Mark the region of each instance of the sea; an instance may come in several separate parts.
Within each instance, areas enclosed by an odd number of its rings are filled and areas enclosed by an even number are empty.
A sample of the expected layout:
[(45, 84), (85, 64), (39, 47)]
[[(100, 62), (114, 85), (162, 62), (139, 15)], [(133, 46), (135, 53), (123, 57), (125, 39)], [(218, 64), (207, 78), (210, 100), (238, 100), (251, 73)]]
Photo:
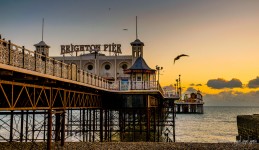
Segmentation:
[(238, 115), (246, 115), (259, 114), (259, 107), (251, 107), (217, 106), (204, 106), (204, 114), (176, 114), (176, 118), (175, 123), (176, 127), (175, 130), (176, 138), (176, 142), (188, 142), (211, 143), (217, 143), (232, 142), (236, 142), (236, 136), (238, 135), (237, 124), (236, 120)]

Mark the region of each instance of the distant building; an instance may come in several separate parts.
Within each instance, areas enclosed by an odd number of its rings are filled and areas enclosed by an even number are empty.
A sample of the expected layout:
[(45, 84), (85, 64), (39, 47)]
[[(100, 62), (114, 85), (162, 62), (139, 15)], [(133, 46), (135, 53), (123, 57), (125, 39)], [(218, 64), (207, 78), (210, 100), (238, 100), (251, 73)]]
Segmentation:
[(180, 100), (175, 101), (175, 107), (176, 113), (195, 113), (202, 114), (204, 110), (203, 107), (204, 104), (203, 97), (200, 91), (199, 90), (195, 93), (191, 93), (189, 97), (188, 98), (188, 94), (185, 94), (184, 98), (183, 100), (179, 99)]

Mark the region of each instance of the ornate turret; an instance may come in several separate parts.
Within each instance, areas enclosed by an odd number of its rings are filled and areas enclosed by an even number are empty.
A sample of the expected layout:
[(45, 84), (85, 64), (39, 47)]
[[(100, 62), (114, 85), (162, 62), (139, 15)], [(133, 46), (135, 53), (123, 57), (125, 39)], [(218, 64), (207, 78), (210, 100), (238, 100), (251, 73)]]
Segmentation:
[(43, 40), (44, 26), (44, 19), (43, 17), (42, 24), (42, 41), (41, 41), (37, 44), (34, 45), (36, 49), (36, 53), (39, 53), (46, 56), (49, 56), (49, 50), (50, 46), (46, 44)]
[(155, 81), (155, 74), (156, 70), (150, 68), (146, 63), (144, 59), (140, 56), (141, 57), (138, 57), (132, 66), (128, 69), (124, 70), (125, 75), (126, 74), (130, 74), (130, 82), (132, 83), (131, 85), (131, 89), (138, 90), (149, 89), (152, 87), (156, 86)]
[(49, 50), (50, 46), (45, 43), (44, 41), (40, 41), (39, 43), (34, 45), (36, 49), (37, 54), (38, 53), (46, 55), (44, 56), (49, 56)]
[(137, 15), (136, 17), (136, 40), (133, 42), (131, 42), (132, 50), (132, 64), (134, 64), (134, 62), (135, 62), (137, 58), (142, 57), (143, 57), (143, 49), (144, 43), (139, 40), (138, 38), (137, 23)]
[(134, 64), (135, 60), (139, 57), (143, 57), (143, 49), (144, 43), (142, 42), (138, 39), (137, 39), (133, 42), (131, 42), (132, 50), (132, 64)]

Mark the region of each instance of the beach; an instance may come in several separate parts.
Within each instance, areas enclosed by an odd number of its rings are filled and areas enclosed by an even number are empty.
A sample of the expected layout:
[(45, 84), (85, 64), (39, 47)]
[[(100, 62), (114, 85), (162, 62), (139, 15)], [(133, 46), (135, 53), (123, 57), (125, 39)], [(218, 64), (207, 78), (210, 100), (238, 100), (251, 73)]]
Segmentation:
[[(152, 150), (166, 150), (170, 149), (177, 150), (189, 150), (187, 149), (202, 150), (210, 149), (217, 150), (223, 150), (230, 149), (237, 150), (241, 149), (252, 150), (259, 149), (259, 144), (253, 143), (181, 143), (183, 142), (175, 143), (153, 142), (102, 142), (104, 143), (98, 142), (67, 142), (64, 147), (60, 147), (60, 143), (52, 143), (52, 149), (67, 150), (119, 150), (129, 149), (132, 150), (143, 150), (147, 149)], [(34, 150), (41, 150), (46, 149), (46, 143), (33, 143), (29, 142), (31, 143), (0, 143), (0, 150), (21, 150), (19, 149), (25, 150), (29, 149)]]

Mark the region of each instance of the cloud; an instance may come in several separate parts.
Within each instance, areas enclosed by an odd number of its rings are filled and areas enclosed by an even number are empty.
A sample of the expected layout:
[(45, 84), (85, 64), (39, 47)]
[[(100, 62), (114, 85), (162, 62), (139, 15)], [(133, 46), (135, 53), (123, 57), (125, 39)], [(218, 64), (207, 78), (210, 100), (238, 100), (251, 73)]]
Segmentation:
[(259, 77), (255, 78), (257, 79), (253, 79), (248, 82), (248, 87), (251, 88), (258, 88), (259, 86)]
[(226, 91), (216, 94), (208, 94), (204, 95), (203, 99), (204, 101), (206, 106), (259, 106), (259, 98), (258, 100), (259, 95), (259, 91), (254, 91), (247, 93), (240, 92), (234, 91)]
[(190, 86), (202, 86), (202, 84), (197, 84), (191, 83)]
[(214, 79), (208, 80), (207, 85), (209, 87), (216, 89), (231, 88), (241, 88), (242, 86), (242, 82), (238, 79), (233, 78), (232, 80), (228, 81), (221, 78), (217, 78), (219, 79)]

